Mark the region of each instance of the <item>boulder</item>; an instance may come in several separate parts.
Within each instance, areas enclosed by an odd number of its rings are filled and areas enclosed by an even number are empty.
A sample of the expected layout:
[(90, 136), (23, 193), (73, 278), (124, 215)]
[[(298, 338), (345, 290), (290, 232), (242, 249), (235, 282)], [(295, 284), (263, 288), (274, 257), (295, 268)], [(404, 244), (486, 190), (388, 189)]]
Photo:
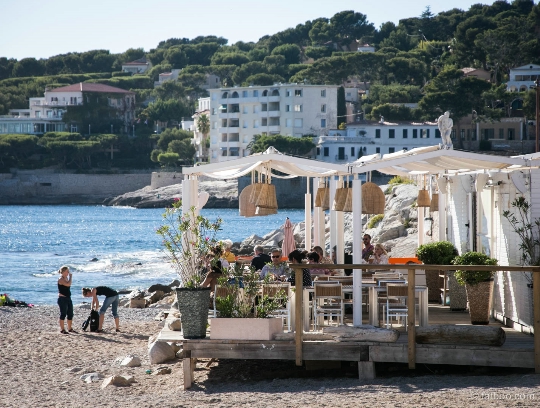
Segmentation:
[(116, 375), (105, 378), (101, 386), (102, 390), (110, 385), (121, 386), (128, 386), (132, 383), (134, 382), (134, 378), (130, 376), (126, 377), (120, 375)]
[(181, 331), (181, 319), (177, 318), (175, 318), (168, 321), (168, 328), (173, 331)]
[(182, 345), (181, 343), (169, 342), (168, 344), (172, 347), (175, 353), (176, 353), (181, 350), (182, 350)]
[(150, 364), (159, 364), (171, 360), (175, 358), (175, 354), (174, 350), (170, 345), (165, 342), (159, 342), (157, 341), (153, 343), (148, 347), (149, 360), (150, 358)]
[(100, 374), (95, 372), (91, 373), (88, 373), (81, 375), (80, 379), (85, 382), (88, 383), (96, 382), (102, 379), (104, 377)]
[(122, 366), (133, 367), (137, 367), (141, 366), (141, 361), (139, 357), (133, 355), (129, 355), (122, 359), (122, 360), (120, 364)]
[(153, 372), (152, 375), (160, 375), (171, 374), (172, 372), (171, 368), (169, 367), (160, 367), (156, 369), (157, 370)]
[(167, 285), (168, 287), (172, 289), (174, 287), (179, 287), (180, 285), (180, 281), (178, 279), (174, 279), (172, 282)]
[(145, 308), (146, 306), (146, 299), (142, 298), (143, 299), (135, 299), (131, 298), (133, 299), (129, 299), (129, 307), (132, 308)]

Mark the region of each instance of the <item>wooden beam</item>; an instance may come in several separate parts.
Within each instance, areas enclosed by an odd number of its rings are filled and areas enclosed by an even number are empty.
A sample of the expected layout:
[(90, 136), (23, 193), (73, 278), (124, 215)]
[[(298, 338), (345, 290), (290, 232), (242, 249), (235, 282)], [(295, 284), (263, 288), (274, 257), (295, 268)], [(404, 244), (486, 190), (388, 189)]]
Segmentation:
[(192, 375), (191, 362), (192, 364), (191, 357), (191, 351), (187, 350), (184, 350), (183, 368), (184, 382), (184, 390), (188, 389), (192, 386), (192, 382), (193, 378)]
[(533, 321), (534, 335), (534, 353), (535, 373), (540, 375), (540, 271), (532, 271), (533, 277), (533, 304), (535, 305), (533, 313), (534, 323)]
[(303, 273), (301, 265), (297, 267), (293, 266), (293, 273), (295, 273), (295, 342), (296, 366), (303, 366), (302, 346), (303, 340)]
[(416, 335), (415, 330), (416, 326), (415, 321), (415, 269), (409, 269), (408, 272), (408, 359), (409, 369), (415, 369), (416, 359)]

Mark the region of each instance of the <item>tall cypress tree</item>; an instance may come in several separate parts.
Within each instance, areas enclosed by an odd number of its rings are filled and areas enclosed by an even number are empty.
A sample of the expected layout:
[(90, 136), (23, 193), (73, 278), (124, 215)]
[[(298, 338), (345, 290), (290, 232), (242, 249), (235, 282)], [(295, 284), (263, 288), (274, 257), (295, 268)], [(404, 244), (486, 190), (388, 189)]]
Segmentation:
[(343, 86), (342, 86), (338, 88), (337, 95), (337, 122), (338, 128), (341, 123), (346, 123), (346, 110), (345, 91)]

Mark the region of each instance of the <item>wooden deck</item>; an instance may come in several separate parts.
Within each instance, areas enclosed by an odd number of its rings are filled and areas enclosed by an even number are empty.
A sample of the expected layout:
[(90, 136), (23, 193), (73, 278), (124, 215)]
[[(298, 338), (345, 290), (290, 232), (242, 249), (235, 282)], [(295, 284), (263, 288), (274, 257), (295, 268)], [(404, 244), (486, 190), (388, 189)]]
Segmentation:
[[(534, 339), (532, 335), (522, 333), (510, 328), (503, 327), (506, 334), (506, 341), (502, 347), (460, 344), (446, 345), (416, 344), (416, 364), (436, 364), (490, 366), (535, 369)], [(157, 341), (181, 342), (186, 355), (184, 372), (185, 378), (184, 388), (189, 388), (196, 358), (234, 359), (267, 359), (296, 360), (296, 345), (294, 340), (251, 341), (231, 340), (213, 340), (209, 337), (199, 340), (184, 340), (181, 332), (176, 332), (163, 328)], [(373, 362), (408, 363), (408, 338), (404, 327), (393, 326), (401, 332), (397, 343), (357, 342), (316, 341), (305, 339), (302, 345), (303, 360), (354, 361), (359, 362), (359, 376), (366, 378), (374, 376)], [(429, 325), (442, 324), (470, 325), (469, 312), (451, 312), (447, 306), (429, 305)], [(493, 321), (489, 325), (502, 327), (499, 322)]]

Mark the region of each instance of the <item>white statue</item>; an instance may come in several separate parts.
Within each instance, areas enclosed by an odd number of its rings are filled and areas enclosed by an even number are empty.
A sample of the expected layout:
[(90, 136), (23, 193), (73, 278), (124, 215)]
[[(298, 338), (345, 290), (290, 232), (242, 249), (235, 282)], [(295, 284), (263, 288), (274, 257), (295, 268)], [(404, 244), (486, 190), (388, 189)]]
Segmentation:
[(446, 111), (444, 114), (439, 117), (437, 122), (438, 124), (438, 128), (441, 134), (442, 143), (444, 148), (448, 149), (452, 149), (452, 145), (451, 134), (453, 125), (453, 121), (450, 117), (450, 112)]

